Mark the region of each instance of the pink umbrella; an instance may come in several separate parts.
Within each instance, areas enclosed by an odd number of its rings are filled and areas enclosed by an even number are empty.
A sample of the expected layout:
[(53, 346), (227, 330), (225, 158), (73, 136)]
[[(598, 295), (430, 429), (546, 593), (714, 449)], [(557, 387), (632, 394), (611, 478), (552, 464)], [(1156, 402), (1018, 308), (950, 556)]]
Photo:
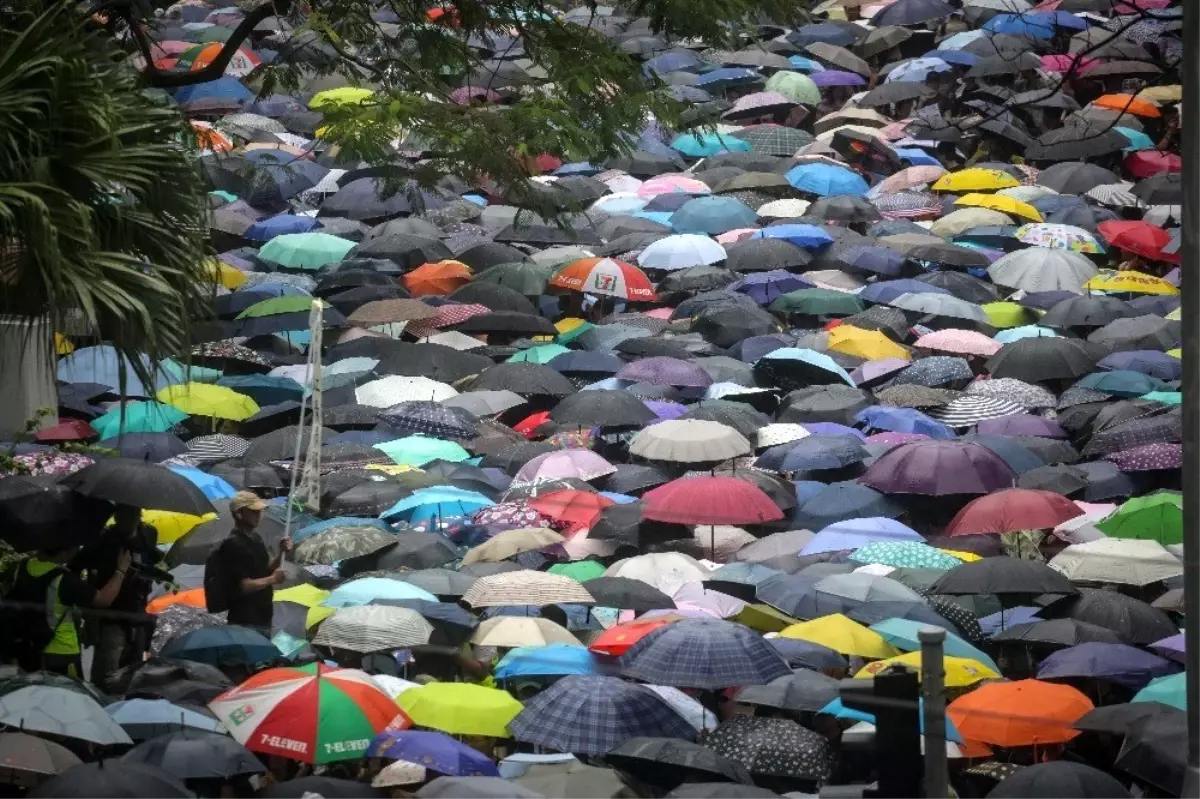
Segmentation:
[(515, 482), (532, 482), (538, 480), (573, 478), (585, 481), (616, 473), (616, 468), (600, 455), (585, 449), (567, 449), (537, 456), (522, 466), (515, 478)]
[(685, 583), (671, 596), (676, 602), (677, 608), (693, 608), (701, 610), (710, 611), (719, 618), (728, 618), (735, 616), (743, 610), (746, 604), (744, 601), (717, 591), (706, 589), (699, 583)]
[(1000, 343), (989, 337), (976, 331), (957, 329), (945, 329), (924, 335), (917, 339), (914, 346), (921, 348), (963, 355), (972, 355), (988, 357), (997, 353), (1003, 347)]
[(1063, 54), (1043, 55), (1041, 59), (1043, 68), (1050, 72), (1067, 73), (1078, 67), (1078, 72), (1084, 72), (1088, 68), (1100, 62), (1096, 59)]
[(665, 307), (642, 312), (643, 315), (652, 318), (664, 320), (669, 320), (674, 310), (673, 308)]
[(880, 183), (877, 189), (878, 193), (883, 194), (898, 192), (933, 183), (946, 174), (947, 170), (940, 166), (934, 165), (921, 165), (907, 168), (889, 177)]
[(741, 228), (725, 232), (716, 237), (717, 242), (723, 244), (732, 244), (752, 236), (759, 228)]
[(682, 193), (702, 195), (711, 194), (711, 188), (700, 181), (680, 174), (669, 174), (656, 177), (643, 183), (637, 190), (638, 196), (644, 199), (650, 199), (660, 194), (673, 193)]

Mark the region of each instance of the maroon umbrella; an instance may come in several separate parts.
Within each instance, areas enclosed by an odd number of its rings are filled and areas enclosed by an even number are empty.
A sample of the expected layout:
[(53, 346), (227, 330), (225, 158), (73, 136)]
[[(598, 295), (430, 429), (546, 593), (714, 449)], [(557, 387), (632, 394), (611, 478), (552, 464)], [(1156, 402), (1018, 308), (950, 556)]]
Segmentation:
[(645, 358), (628, 364), (615, 375), (618, 379), (664, 386), (705, 388), (712, 384), (712, 378), (701, 366), (676, 358), (660, 356)]
[(1063, 496), (1049, 491), (1018, 488), (1012, 488), (977, 498), (969, 503), (952, 519), (945, 532), (950, 536), (980, 533), (1002, 533), (1023, 530), (1053, 528), (1066, 521), (1083, 514), (1077, 504)]
[(1182, 445), (1177, 443), (1154, 443), (1136, 447), (1106, 455), (1103, 459), (1114, 463), (1123, 472), (1149, 471), (1182, 468)]
[(989, 449), (969, 441), (931, 439), (901, 445), (887, 452), (870, 466), (859, 482), (887, 494), (915, 494), (933, 496), (960, 494), (985, 494), (1012, 487), (1016, 478), (1015, 473), (1001, 458)]
[(1069, 437), (1058, 421), (1031, 414), (1015, 414), (999, 418), (981, 421), (976, 428), (978, 434), (1009, 436), (1032, 436), (1056, 439), (1065, 439)]
[(723, 476), (698, 476), (674, 480), (647, 492), (643, 497), (643, 518), (659, 521), (683, 524), (724, 525), (757, 524), (782, 519), (783, 513), (760, 488), (745, 480)]

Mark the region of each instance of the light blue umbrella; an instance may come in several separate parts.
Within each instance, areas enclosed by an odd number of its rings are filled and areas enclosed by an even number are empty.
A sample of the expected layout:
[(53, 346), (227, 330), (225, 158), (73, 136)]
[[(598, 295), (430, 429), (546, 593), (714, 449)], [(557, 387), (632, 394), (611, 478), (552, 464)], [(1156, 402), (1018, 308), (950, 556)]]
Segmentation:
[(922, 165), (940, 165), (940, 162), (933, 156), (918, 147), (908, 148), (902, 148), (896, 147), (895, 151), (903, 161), (915, 166)]
[(198, 487), (209, 500), (216, 499), (232, 498), (237, 492), (234, 486), (218, 476), (206, 473), (197, 468), (182, 466), (169, 466), (171, 470), (188, 480)]
[(387, 533), (393, 532), (392, 528), (380, 520), (362, 517), (345, 517), (339, 516), (310, 524), (293, 531), (291, 535), (293, 542), (298, 543), (311, 536), (330, 528), (341, 526), (366, 527), (375, 527)]
[[(934, 626), (927, 623), (900, 618), (889, 618), (870, 626), (871, 630), (875, 631), (896, 648), (906, 652), (920, 650), (921, 646), (918, 634), (920, 628)], [(943, 646), (945, 654), (949, 656), (976, 659), (999, 673), (1000, 669), (988, 655), (949, 630), (945, 630), (946, 636)]]
[(403, 519), (411, 523), (424, 522), (436, 518), (459, 517), (470, 515), (482, 508), (491, 506), (495, 504), (491, 499), (479, 493), (450, 486), (435, 486), (414, 491), (411, 495), (400, 500), (381, 515), (382, 518), (392, 520)]
[[(876, 723), (875, 716), (867, 712), (845, 707), (840, 698), (835, 698), (818, 712), (822, 714), (832, 715), (839, 719), (862, 721), (872, 724)], [(963, 743), (963, 738), (948, 716), (945, 720), (946, 728), (946, 740), (956, 743)], [(919, 700), (921, 733), (924, 732), (923, 700)]]
[(758, 217), (755, 211), (733, 197), (715, 196), (705, 196), (688, 201), (674, 212), (671, 218), (672, 229), (677, 233), (694, 233), (712, 235), (718, 235), (735, 229), (751, 227)]
[(819, 227), (809, 224), (795, 223), (797, 224), (776, 225), (764, 228), (753, 233), (749, 238), (756, 239), (781, 239), (799, 247), (815, 248), (824, 246), (833, 242), (833, 238), (825, 231)]
[(717, 89), (722, 89), (740, 85), (745, 85), (764, 81), (763, 77), (756, 71), (752, 69), (737, 67), (726, 67), (709, 71), (698, 78), (695, 85), (710, 91)]
[(724, 137), (715, 133), (691, 133), (678, 136), (670, 144), (671, 148), (686, 156), (698, 158), (712, 156), (722, 152), (748, 152), (753, 148), (749, 143), (741, 139), (731, 136)]
[(787, 172), (786, 178), (792, 186), (801, 191), (822, 196), (848, 195), (865, 196), (870, 189), (863, 177), (849, 169), (822, 163), (799, 164)]
[(594, 655), (584, 647), (557, 643), (539, 647), (522, 647), (514, 648), (505, 655), (493, 670), (493, 675), (498, 682), (523, 677), (548, 676), (562, 676), (576, 674), (593, 674), (598, 672), (598, 665)]
[(903, 62), (888, 72), (885, 82), (889, 83), (896, 82), (915, 82), (924, 83), (931, 74), (947, 72), (952, 71), (953, 67), (945, 61), (938, 57), (920, 57)]
[(1129, 152), (1154, 149), (1156, 146), (1152, 138), (1143, 132), (1130, 128), (1122, 126), (1117, 126), (1113, 129), (1129, 140), (1130, 144), (1128, 147), (1124, 148), (1124, 152)]
[(118, 701), (106, 706), (105, 711), (133, 737), (140, 740), (147, 739), (177, 731), (182, 728), (190, 728), (214, 732), (224, 732), (221, 722), (212, 717), (162, 699), (133, 698)]
[(987, 35), (983, 30), (972, 30), (955, 34), (943, 40), (939, 43), (938, 50), (960, 50), (968, 44), (981, 38), (985, 38)]
[[(125, 371), (124, 395), (128, 397), (153, 397), (158, 390), (187, 381), (184, 366), (168, 359), (157, 366), (154, 388), (146, 387), (134, 374), (131, 360), (119, 355), (111, 345), (103, 345), (80, 348), (58, 361), (56, 369), (58, 381), (72, 383), (95, 383), (107, 386), (115, 391), (121, 390), (120, 372), (123, 366)], [(190, 379), (200, 381), (196, 375), (214, 374), (212, 381), (221, 375), (219, 371), (194, 369)], [(141, 356), (140, 361), (145, 370), (152, 371), (150, 359), (146, 356)]]
[(793, 69), (805, 72), (814, 72), (825, 71), (825, 66), (816, 61), (799, 56), (790, 56), (789, 60)]
[(433, 460), (439, 459), (455, 462), (463, 462), (471, 456), (462, 446), (454, 442), (422, 436), (409, 436), (404, 438), (378, 444), (373, 447), (380, 450), (397, 464), (419, 467)]
[(1059, 333), (1051, 328), (1034, 325), (1026, 325), (997, 332), (993, 337), (998, 343), (1007, 344), (1026, 338), (1043, 337), (1060, 337)]
[(1134, 696), (1131, 702), (1158, 702), (1177, 708), (1186, 712), (1188, 710), (1186, 693), (1188, 676), (1186, 672), (1154, 679)]
[(799, 555), (808, 555), (857, 549), (869, 543), (879, 541), (912, 541), (924, 543), (924, 538), (918, 533), (900, 522), (884, 517), (868, 517), (840, 521), (826, 527), (819, 532), (800, 550)]
[(321, 604), (328, 607), (339, 608), (366, 605), (379, 600), (423, 600), (437, 603), (437, 598), (431, 593), (411, 584), (392, 579), (371, 577), (353, 580), (336, 587), (329, 596)]

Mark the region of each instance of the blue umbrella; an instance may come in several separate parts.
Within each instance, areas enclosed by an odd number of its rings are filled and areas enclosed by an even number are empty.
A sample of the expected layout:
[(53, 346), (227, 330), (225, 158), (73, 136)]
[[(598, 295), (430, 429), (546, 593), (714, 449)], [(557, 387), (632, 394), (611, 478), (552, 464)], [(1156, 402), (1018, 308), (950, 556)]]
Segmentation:
[[(921, 649), (918, 631), (928, 624), (901, 618), (890, 618), (871, 625), (870, 628), (898, 649), (905, 651), (916, 651)], [(942, 647), (948, 656), (974, 659), (988, 666), (998, 673), (1001, 671), (991, 657), (951, 631), (946, 630), (946, 638)]]
[(434, 731), (403, 730), (383, 732), (371, 742), (365, 756), (405, 761), (418, 764), (440, 774), (467, 777), (487, 776), (498, 777), (499, 772), (494, 763), (479, 751), (443, 733)]
[(799, 71), (807, 73), (824, 71), (825, 67), (817, 61), (799, 56), (790, 56), (789, 61), (793, 69)]
[(954, 68), (937, 54), (916, 58), (901, 63), (887, 73), (886, 82), (913, 82), (924, 83), (931, 74), (950, 72)]
[(1117, 126), (1113, 129), (1126, 138), (1129, 142), (1129, 146), (1124, 148), (1124, 152), (1132, 152), (1136, 151), (1154, 149), (1156, 145), (1151, 137), (1143, 132), (1138, 130), (1122, 126)]
[(700, 57), (690, 50), (676, 50), (657, 55), (643, 63), (643, 71), (648, 76), (652, 74), (664, 75), (671, 72), (696, 70), (702, 67), (704, 63)]
[(670, 147), (686, 156), (698, 158), (712, 156), (722, 152), (749, 152), (753, 147), (747, 142), (732, 136), (724, 137), (715, 133), (692, 133), (678, 136), (670, 143)]
[(839, 261), (855, 268), (890, 277), (900, 274), (901, 267), (906, 259), (902, 253), (890, 248), (879, 246), (853, 246), (839, 253), (837, 257)]
[(939, 50), (930, 51), (924, 54), (924, 57), (935, 57), (949, 64), (960, 66), (971, 67), (978, 63), (982, 57), (968, 51), (960, 50)]
[(208, 499), (218, 499), (231, 498), (238, 492), (230, 483), (215, 475), (209, 474), (197, 468), (184, 466), (169, 466), (171, 470), (188, 480), (200, 489)]
[(263, 375), (230, 375), (219, 378), (216, 384), (228, 388), (250, 397), (261, 406), (272, 405), (292, 400), (299, 401), (305, 393), (305, 387), (290, 377)]
[(737, 67), (727, 67), (713, 70), (701, 75), (695, 85), (708, 90), (721, 90), (736, 86), (743, 86), (764, 81), (763, 75), (752, 69)]
[(852, 482), (837, 482), (829, 485), (795, 509), (792, 518), (794, 526), (810, 529), (821, 529), (841, 521), (876, 517), (893, 518), (903, 513), (903, 507), (883, 494), (867, 486)]
[(979, 625), (982, 632), (985, 636), (990, 637), (1022, 623), (1042, 621), (1036, 615), (1040, 608), (1029, 606), (1020, 606), (1011, 608), (979, 618)]
[(491, 499), (479, 493), (450, 486), (436, 486), (418, 490), (400, 500), (382, 514), (381, 518), (392, 520), (403, 519), (411, 523), (420, 523), (436, 518), (459, 517), (470, 515), (485, 507), (489, 507), (495, 504)]
[(1089, 642), (1063, 649), (1053, 653), (1039, 664), (1037, 674), (1037, 679), (1074, 678), (1091, 678), (1100, 679), (1139, 689), (1146, 685), (1153, 679), (1175, 674), (1179, 669), (1178, 665), (1170, 661), (1137, 648), (1123, 644)]
[(871, 429), (907, 433), (923, 434), (936, 439), (950, 439), (958, 437), (950, 428), (915, 409), (883, 406), (876, 405), (863, 409), (856, 414), (856, 420)]
[(601, 169), (585, 161), (564, 164), (552, 173), (556, 176), (589, 176), (600, 173)]
[(298, 543), (313, 535), (328, 529), (341, 526), (374, 527), (386, 532), (392, 532), (391, 528), (385, 523), (377, 519), (354, 517), (342, 517), (338, 516), (301, 527), (294, 531), (291, 536), (294, 543)]
[(1026, 325), (1019, 327), (1005, 330), (997, 332), (993, 337), (996, 341), (1002, 344), (1011, 343), (1025, 338), (1042, 337), (1060, 337), (1061, 334), (1051, 328), (1034, 325)]
[(729, 286), (729, 290), (747, 295), (760, 305), (767, 305), (779, 297), (790, 292), (806, 288), (812, 288), (813, 284), (797, 275), (783, 270), (772, 270), (748, 275)]
[(658, 737), (694, 739), (697, 731), (650, 688), (614, 678), (596, 675), (568, 675), (527, 702), (523, 710), (509, 724), (509, 730), (517, 740), (579, 754), (602, 755), (633, 737)]
[(927, 165), (940, 166), (940, 162), (933, 156), (924, 150), (918, 147), (903, 148), (899, 147), (894, 147), (895, 152), (903, 161), (910, 165)]
[(733, 197), (705, 196), (686, 201), (672, 216), (671, 223), (673, 230), (678, 233), (698, 233), (712, 235), (718, 235), (734, 229), (752, 226), (757, 218), (756, 212)]
[[(130, 360), (120, 356), (112, 346), (108, 344), (79, 348), (69, 355), (59, 360), (56, 367), (57, 381), (68, 383), (89, 383), (100, 384), (117, 391), (122, 390), (121, 371), (125, 371), (124, 395), (128, 397), (153, 397), (157, 391), (168, 386), (185, 382), (184, 368), (173, 361), (164, 361), (159, 364), (153, 389), (146, 386), (134, 375)], [(141, 356), (141, 365), (148, 371), (153, 371), (148, 356)]]
[(803, 26), (786, 36), (787, 41), (799, 48), (815, 43), (822, 42), (841, 47), (847, 47), (853, 44), (859, 37), (854, 31), (847, 27), (828, 23), (816, 23)]
[(890, 518), (878, 516), (852, 518), (832, 523), (820, 530), (799, 552), (801, 556), (855, 549), (872, 542), (885, 541), (910, 541), (923, 543), (924, 539), (918, 533), (907, 526)]
[(536, 647), (520, 647), (510, 650), (493, 669), (493, 675), (498, 682), (524, 677), (557, 676), (591, 674), (598, 672), (598, 664), (593, 654), (586, 648), (564, 644), (551, 644), (546, 646)]
[(806, 668), (815, 670), (834, 669), (844, 669), (848, 667), (848, 662), (845, 657), (833, 650), (818, 644), (802, 640), (777, 637), (770, 640), (771, 645), (775, 647), (792, 668)]
[(273, 660), (280, 657), (281, 653), (270, 640), (257, 631), (234, 625), (222, 625), (199, 628), (173, 639), (162, 649), (160, 655), (165, 658), (174, 658), (199, 662), (221, 667), (252, 665)]
[[(872, 724), (877, 723), (874, 715), (866, 712), (844, 706), (840, 697), (829, 702), (829, 703), (818, 712), (828, 715), (832, 715), (839, 719), (862, 721)], [(948, 715), (945, 720), (946, 728), (946, 740), (956, 743), (963, 743), (964, 740)], [(920, 726), (922, 734), (924, 733), (923, 699), (919, 700)]]
[(1158, 350), (1135, 350), (1112, 353), (1097, 363), (1098, 368), (1109, 370), (1123, 370), (1139, 372), (1161, 380), (1179, 380), (1182, 375), (1182, 361)]
[(712, 620), (684, 620), (656, 629), (636, 642), (621, 658), (620, 663), (623, 673), (631, 678), (662, 685), (703, 689), (714, 689), (735, 686), (764, 684), (790, 673), (785, 661), (763, 638), (748, 628), (732, 622)]
[(181, 87), (175, 90), (173, 94), (175, 100), (181, 105), (192, 104), (207, 100), (226, 100), (241, 103), (253, 102), (255, 94), (236, 78), (228, 76), (205, 82)]
[(823, 163), (800, 164), (787, 172), (786, 178), (792, 186), (801, 191), (822, 196), (848, 195), (865, 196), (869, 189), (865, 180), (852, 170)]
[(1052, 15), (1033, 13), (1022, 13), (1018, 14), (998, 14), (983, 25), (983, 30), (1001, 34), (1007, 34), (1017, 36), (1027, 36), (1039, 39), (1052, 39), (1055, 35), (1055, 23)]
[(318, 220), (312, 217), (281, 214), (261, 221), (254, 224), (243, 233), (244, 238), (254, 241), (267, 241), (279, 235), (308, 232), (320, 226)]
[(321, 604), (327, 607), (337, 608), (358, 606), (371, 604), (379, 600), (407, 600), (414, 599), (437, 602), (436, 596), (414, 585), (397, 580), (384, 578), (366, 577), (338, 585)]
[(811, 435), (803, 439), (770, 448), (755, 461), (756, 468), (787, 472), (807, 471), (825, 469), (837, 469), (861, 462), (870, 455), (862, 446), (860, 440), (852, 436), (830, 435)]
[(798, 224), (773, 225), (757, 231), (749, 237), (753, 239), (781, 239), (789, 242), (798, 247), (804, 247), (815, 248), (824, 246), (833, 242), (832, 236), (822, 229), (814, 225), (796, 223)]
[(941, 287), (932, 285), (921, 281), (906, 278), (902, 279), (880, 281), (868, 285), (858, 293), (859, 298), (871, 302), (883, 304), (892, 302), (903, 294), (928, 293), (950, 295), (949, 291)]
[(132, 698), (117, 701), (105, 707), (105, 711), (135, 740), (144, 740), (176, 732), (182, 728), (190, 728), (215, 732), (225, 732), (221, 723), (212, 716), (184, 706), (174, 704), (164, 699)]

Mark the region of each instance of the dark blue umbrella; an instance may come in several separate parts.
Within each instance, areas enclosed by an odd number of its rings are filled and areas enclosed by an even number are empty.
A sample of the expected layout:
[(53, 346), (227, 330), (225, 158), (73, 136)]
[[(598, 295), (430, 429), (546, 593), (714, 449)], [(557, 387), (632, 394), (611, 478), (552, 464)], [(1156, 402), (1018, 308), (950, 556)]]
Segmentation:
[(810, 44), (821, 42), (840, 47), (847, 47), (855, 43), (860, 36), (851, 27), (847, 26), (828, 23), (818, 23), (802, 26), (797, 30), (786, 35), (786, 40), (797, 47), (802, 48)]
[(228, 625), (205, 627), (188, 633), (170, 641), (160, 652), (161, 657), (195, 661), (221, 667), (249, 665), (270, 661), (281, 657), (280, 650), (268, 639), (258, 632), (241, 626)]
[(317, 228), (320, 224), (315, 218), (288, 214), (281, 214), (260, 221), (254, 224), (243, 233), (243, 237), (252, 241), (267, 241), (281, 235), (308, 232)]
[(1182, 361), (1163, 352), (1154, 350), (1134, 350), (1112, 353), (1098, 362), (1098, 368), (1111, 371), (1129, 371), (1138, 372), (1162, 380), (1177, 380), (1181, 378), (1182, 370)]
[(701, 75), (697, 81), (696, 85), (707, 90), (721, 90), (736, 86), (743, 86), (755, 83), (764, 82), (764, 78), (756, 71), (751, 69), (735, 67), (727, 67), (714, 70)]
[(697, 731), (654, 692), (647, 688), (615, 678), (596, 675), (568, 675), (526, 703), (524, 710), (509, 723), (509, 730), (517, 740), (549, 747), (553, 750), (580, 754), (601, 755), (635, 737), (663, 737), (693, 740)]
[(1059, 650), (1049, 656), (1038, 666), (1037, 679), (1074, 678), (1089, 678), (1102, 679), (1137, 689), (1142, 687), (1152, 679), (1176, 673), (1181, 669), (1177, 664), (1134, 647), (1123, 644), (1089, 642)]
[(903, 512), (903, 508), (882, 493), (867, 486), (852, 482), (839, 482), (831, 484), (797, 508), (793, 516), (793, 523), (806, 529), (818, 530), (839, 521), (857, 518), (882, 517), (895, 518)]
[(702, 689), (715, 689), (733, 686), (764, 684), (791, 672), (781, 656), (760, 636), (745, 626), (731, 622), (712, 620), (684, 620), (655, 630), (642, 638), (621, 657), (620, 665), (625, 676), (651, 683)]
[(909, 25), (917, 25), (935, 20), (944, 19), (954, 12), (953, 8), (942, 0), (899, 0), (885, 7), (872, 18), (872, 24), (877, 27), (892, 25), (904, 26)]
[(946, 289), (913, 279), (899, 279), (882, 281), (870, 284), (860, 291), (858, 295), (863, 300), (876, 303), (890, 303), (904, 294), (919, 293), (925, 293), (951, 295), (952, 293)]
[(957, 437), (950, 428), (915, 409), (875, 405), (857, 412), (855, 419), (870, 429), (897, 432), (922, 434), (937, 439), (951, 439)]
[(1036, 454), (1013, 439), (1001, 436), (972, 434), (964, 438), (978, 444), (993, 452), (1011, 468), (1015, 473), (1020, 474), (1047, 465), (1045, 461)]
[(374, 757), (412, 762), (444, 775), (469, 777), (488, 776), (499, 776), (499, 772), (494, 763), (480, 752), (443, 733), (432, 731), (404, 730), (382, 733), (372, 741), (366, 753), (366, 757)]
[(792, 668), (804, 668), (816, 670), (845, 668), (849, 665), (845, 657), (833, 650), (818, 644), (801, 640), (778, 637), (770, 640), (770, 644), (776, 648)]
[(792, 337), (785, 334), (768, 334), (770, 335), (754, 336), (743, 340), (727, 350), (729, 355), (747, 363), (752, 363), (758, 360), (764, 355), (775, 350), (793, 346), (795, 341)]
[(855, 268), (890, 277), (900, 274), (901, 267), (906, 259), (904, 255), (896, 250), (890, 248), (878, 246), (854, 246), (843, 251), (837, 256), (837, 260)]
[(786, 472), (841, 468), (864, 460), (868, 455), (858, 438), (852, 436), (832, 435), (812, 435), (802, 439), (768, 449), (755, 463), (756, 467)]
[[(805, 288), (812, 288), (814, 284), (795, 274), (782, 270), (773, 270), (745, 276), (729, 286), (729, 290), (751, 297), (758, 305), (768, 305), (782, 295)], [(775, 336), (762, 336), (757, 338), (777, 340)], [(738, 344), (744, 346), (748, 340), (744, 340)]]

